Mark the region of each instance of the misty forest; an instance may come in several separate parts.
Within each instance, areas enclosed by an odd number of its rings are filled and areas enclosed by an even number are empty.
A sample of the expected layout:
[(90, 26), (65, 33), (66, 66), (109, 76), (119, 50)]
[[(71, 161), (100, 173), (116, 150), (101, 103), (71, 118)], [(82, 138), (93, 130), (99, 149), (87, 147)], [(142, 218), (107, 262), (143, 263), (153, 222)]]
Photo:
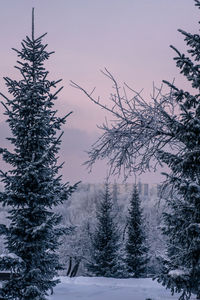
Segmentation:
[[(71, 111), (66, 115), (54, 108), (54, 104), (62, 90), (61, 79), (50, 79), (45, 63), (53, 54), (45, 42), (46, 34), (37, 37), (33, 8), (31, 33), (22, 41), (20, 50), (13, 48), (17, 58), (16, 68), (20, 75), (20, 80), (3, 76), (9, 94), (0, 93), (2, 109), (10, 129), (9, 148), (0, 147), (0, 154), (7, 168), (1, 170), (0, 213), (0, 299), (25, 300), (127, 299), (143, 300), (176, 299), (183, 300), (200, 299), (200, 93), (200, 34), (179, 30), (187, 48), (186, 52), (171, 45), (174, 56), (174, 62), (187, 83), (188, 89), (163, 79), (163, 87), (159, 88), (154, 86), (150, 101), (126, 83), (122, 86), (117, 81), (110, 70), (106, 68), (102, 72), (102, 77), (110, 82), (111, 92), (106, 102), (102, 101), (102, 97), (95, 95), (95, 89), (90, 91), (75, 79), (70, 82), (71, 87), (77, 94), (82, 93), (85, 98), (109, 115), (110, 119), (100, 125), (101, 135), (88, 150), (88, 160), (84, 163), (90, 171), (97, 161), (108, 161), (107, 175), (104, 181), (98, 184), (81, 182), (73, 184), (63, 182), (62, 171), (63, 164), (59, 158), (59, 151), (62, 147), (62, 126), (72, 118)], [(168, 167), (163, 169), (164, 179), (162, 183), (148, 184), (139, 178), (142, 173), (156, 170), (161, 167)], [(192, 4), (200, 10), (200, 0), (194, 0)], [(112, 180), (117, 174), (122, 181)]]

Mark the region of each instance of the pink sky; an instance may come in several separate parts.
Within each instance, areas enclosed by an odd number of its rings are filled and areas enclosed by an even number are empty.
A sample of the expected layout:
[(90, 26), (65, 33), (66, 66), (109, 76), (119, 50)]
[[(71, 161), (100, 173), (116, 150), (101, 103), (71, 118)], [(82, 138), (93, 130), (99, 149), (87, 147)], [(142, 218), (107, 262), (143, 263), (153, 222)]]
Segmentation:
[[(70, 117), (64, 129), (65, 133), (62, 146), (61, 155), (66, 162), (63, 171), (65, 180), (73, 182), (81, 180), (85, 182), (102, 182), (106, 175), (106, 166), (99, 162), (94, 168), (92, 173), (88, 174), (85, 168), (81, 165), (87, 158), (85, 152), (100, 133), (96, 126), (104, 121), (105, 113), (92, 103), (84, 96), (69, 85), (70, 78), (90, 90), (96, 85), (96, 95), (102, 95), (107, 102), (111, 88), (109, 84), (99, 71), (105, 67), (109, 69), (121, 83), (126, 82), (136, 90), (144, 89), (144, 94), (146, 98), (151, 92), (153, 80), (159, 87), (162, 79), (171, 80), (175, 77), (180, 85), (183, 82), (173, 61), (174, 52), (168, 47), (171, 43), (180, 50), (184, 47), (182, 36), (177, 32), (178, 27), (191, 32), (198, 32), (199, 11), (194, 6), (194, 0), (74, 0), (28, 0), (9, 0), (1, 2), (0, 19), (1, 37), (0, 60), (1, 69), (0, 90), (7, 94), (2, 76), (18, 77), (17, 71), (13, 68), (16, 60), (16, 55), (11, 49), (12, 47), (19, 48), (22, 40), (25, 36), (30, 34), (31, 26), (31, 8), (35, 6), (36, 31), (38, 35), (48, 32), (45, 42), (49, 43), (49, 50), (55, 50), (54, 54), (46, 65), (50, 73), (50, 77), (54, 79), (63, 78), (64, 89), (60, 95), (57, 105), (61, 116), (72, 110), (74, 114)], [(2, 144), (5, 144), (6, 129), (4, 123), (3, 108), (0, 108), (1, 121), (0, 126)], [(140, 177), (147, 182), (160, 181), (160, 176), (147, 174)]]

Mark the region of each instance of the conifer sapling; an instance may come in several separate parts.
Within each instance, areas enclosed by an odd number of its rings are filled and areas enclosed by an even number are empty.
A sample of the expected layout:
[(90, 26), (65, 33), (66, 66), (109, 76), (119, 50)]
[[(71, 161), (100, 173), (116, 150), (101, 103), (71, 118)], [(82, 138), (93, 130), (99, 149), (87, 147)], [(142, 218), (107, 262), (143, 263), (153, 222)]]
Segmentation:
[(148, 250), (146, 244), (146, 239), (144, 229), (143, 219), (141, 206), (141, 202), (139, 197), (138, 190), (136, 185), (134, 185), (133, 191), (131, 197), (127, 224), (127, 236), (125, 248), (126, 250), (126, 257), (125, 259), (128, 276), (137, 278), (146, 276), (147, 268), (147, 261), (148, 263), (147, 254)]
[(97, 208), (96, 213), (97, 223), (94, 232), (91, 236), (92, 241), (91, 242), (93, 250), (92, 252), (91, 263), (88, 264), (88, 271), (96, 276), (113, 277), (117, 276), (117, 266), (118, 244), (118, 233), (116, 224), (114, 218), (113, 209), (113, 205), (109, 189), (109, 185), (106, 181), (105, 188), (102, 194), (102, 198)]

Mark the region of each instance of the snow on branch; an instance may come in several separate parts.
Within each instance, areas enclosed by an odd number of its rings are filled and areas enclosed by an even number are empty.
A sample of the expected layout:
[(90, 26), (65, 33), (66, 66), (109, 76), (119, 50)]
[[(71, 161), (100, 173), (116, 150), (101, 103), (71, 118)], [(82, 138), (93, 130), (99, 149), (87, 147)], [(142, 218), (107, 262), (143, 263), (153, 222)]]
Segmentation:
[(160, 157), (160, 152), (168, 146), (172, 147), (177, 144), (177, 135), (174, 133), (181, 125), (175, 112), (176, 106), (173, 94), (174, 90), (171, 87), (168, 95), (163, 95), (162, 88), (153, 87), (153, 93), (149, 102), (142, 97), (141, 92), (137, 92), (125, 83), (121, 88), (111, 73), (106, 68), (102, 73), (111, 81), (114, 91), (110, 96), (110, 100), (108, 105), (103, 104), (100, 97), (93, 96), (95, 88), (90, 92), (71, 80), (71, 85), (85, 94), (91, 101), (99, 106), (106, 111), (110, 113), (112, 120), (104, 122), (101, 126), (98, 126), (103, 132), (99, 139), (93, 144), (91, 150), (88, 152), (89, 158), (85, 164), (91, 169), (92, 165), (98, 160), (108, 158), (110, 166), (110, 174), (117, 174), (124, 173), (126, 176), (135, 171), (143, 172), (147, 170), (156, 169), (157, 165), (161, 164)]

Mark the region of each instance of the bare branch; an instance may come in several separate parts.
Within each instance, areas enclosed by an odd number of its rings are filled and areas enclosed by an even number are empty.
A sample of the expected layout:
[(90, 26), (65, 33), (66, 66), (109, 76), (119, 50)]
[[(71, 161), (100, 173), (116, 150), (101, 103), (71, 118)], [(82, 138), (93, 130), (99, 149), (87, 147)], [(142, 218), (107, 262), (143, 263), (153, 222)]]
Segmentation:
[[(173, 94), (173, 82), (171, 85), (170, 92), (166, 95), (162, 95), (162, 88), (156, 88), (153, 84), (153, 92), (150, 101), (146, 101), (142, 96), (142, 91), (138, 92), (131, 88), (128, 84), (124, 83), (123, 87), (121, 88), (111, 73), (106, 68), (105, 71), (101, 71), (113, 84), (114, 93), (110, 93), (110, 99), (109, 106), (102, 103), (100, 97), (95, 98), (93, 94), (95, 89), (90, 93), (75, 82), (71, 81), (71, 85), (82, 92), (94, 103), (114, 116), (114, 120), (104, 123), (99, 127), (103, 133), (97, 141), (92, 146), (91, 150), (88, 152), (89, 158), (85, 164), (91, 169), (92, 165), (98, 160), (104, 159), (108, 159), (111, 174), (119, 174), (122, 172), (127, 176), (134, 172), (144, 172), (147, 170), (155, 170), (159, 163), (161, 166), (160, 154), (162, 150), (171, 149), (177, 145), (177, 138), (180, 146), (179, 148), (175, 147), (176, 151), (181, 151), (181, 144), (185, 143), (181, 139), (181, 137), (173, 133), (181, 128), (182, 124), (175, 113), (176, 107)], [(131, 93), (130, 98), (128, 95)]]

